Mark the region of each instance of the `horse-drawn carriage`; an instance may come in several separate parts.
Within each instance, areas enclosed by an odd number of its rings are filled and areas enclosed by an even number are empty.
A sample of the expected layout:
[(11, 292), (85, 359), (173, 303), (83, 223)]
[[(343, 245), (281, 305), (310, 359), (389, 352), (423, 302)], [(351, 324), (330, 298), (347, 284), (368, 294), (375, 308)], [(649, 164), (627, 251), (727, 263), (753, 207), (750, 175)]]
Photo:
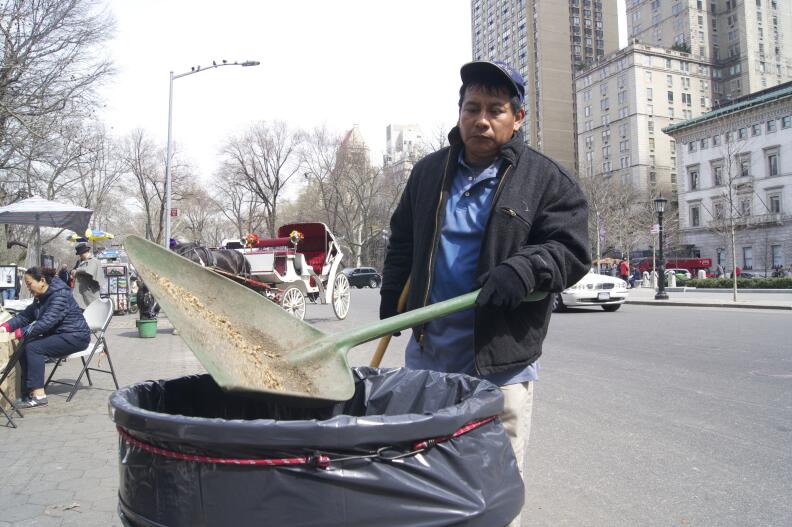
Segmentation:
[(252, 233), (241, 240), (226, 241), (219, 250), (209, 249), (192, 244), (176, 246), (176, 252), (227, 277), (259, 292), (285, 309), (299, 319), (304, 319), (307, 300), (317, 303), (332, 305), (335, 315), (340, 319), (344, 319), (348, 313), (350, 301), (350, 287), (347, 277), (339, 270), (343, 254), (333, 235), (323, 223), (296, 223), (280, 226), (276, 238), (262, 239)]

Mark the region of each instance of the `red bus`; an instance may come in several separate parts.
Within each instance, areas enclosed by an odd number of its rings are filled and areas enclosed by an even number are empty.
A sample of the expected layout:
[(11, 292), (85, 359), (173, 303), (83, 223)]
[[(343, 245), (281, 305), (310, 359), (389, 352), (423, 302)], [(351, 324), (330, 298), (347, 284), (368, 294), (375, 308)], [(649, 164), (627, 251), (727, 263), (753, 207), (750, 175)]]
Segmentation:
[[(694, 278), (698, 270), (704, 270), (709, 273), (712, 266), (712, 258), (669, 258), (665, 260), (665, 268), (684, 269), (688, 270)], [(644, 258), (633, 262), (641, 273), (647, 271), (651, 272), (652, 268), (652, 258)]]

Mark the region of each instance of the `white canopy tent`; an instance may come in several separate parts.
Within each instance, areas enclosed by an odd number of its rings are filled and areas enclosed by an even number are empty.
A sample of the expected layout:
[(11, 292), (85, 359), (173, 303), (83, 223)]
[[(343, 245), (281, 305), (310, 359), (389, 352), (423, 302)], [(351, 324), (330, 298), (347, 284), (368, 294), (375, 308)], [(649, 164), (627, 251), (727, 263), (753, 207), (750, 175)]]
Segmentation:
[(26, 266), (40, 265), (41, 242), (40, 237), (40, 226), (69, 229), (78, 233), (82, 233), (88, 228), (93, 211), (75, 205), (59, 203), (35, 196), (0, 208), (0, 224), (30, 225), (35, 226), (32, 242), (28, 247), (28, 255), (26, 259)]

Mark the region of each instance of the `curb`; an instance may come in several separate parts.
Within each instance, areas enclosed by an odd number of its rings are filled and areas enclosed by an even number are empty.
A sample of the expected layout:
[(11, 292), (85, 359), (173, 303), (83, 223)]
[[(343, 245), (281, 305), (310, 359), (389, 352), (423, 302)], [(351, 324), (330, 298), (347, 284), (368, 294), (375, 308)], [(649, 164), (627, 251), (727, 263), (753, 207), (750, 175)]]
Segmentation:
[(641, 300), (628, 300), (625, 302), (629, 304), (640, 305), (666, 306), (701, 307), (734, 308), (754, 309), (775, 310), (792, 310), (792, 305), (745, 304), (741, 304), (716, 302), (693, 302), (677, 301)]

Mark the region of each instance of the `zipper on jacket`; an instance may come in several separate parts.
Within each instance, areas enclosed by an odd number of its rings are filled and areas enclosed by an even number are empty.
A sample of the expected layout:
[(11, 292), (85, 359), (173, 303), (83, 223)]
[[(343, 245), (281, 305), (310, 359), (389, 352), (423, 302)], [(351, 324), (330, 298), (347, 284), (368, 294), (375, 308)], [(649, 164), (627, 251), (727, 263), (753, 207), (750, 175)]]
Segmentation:
[(508, 215), (513, 218), (517, 219), (526, 225), (530, 227), (532, 225), (513, 209), (508, 207), (501, 207), (501, 211), (502, 210)]
[[(500, 179), (491, 205), (494, 207), (501, 192), (504, 186), (506, 178), (513, 165), (510, 162), (506, 167)], [(478, 366), (477, 357), (475, 353), (475, 324), (474, 327), (474, 369), (477, 376), (481, 377), (481, 373)], [(493, 214), (490, 213), (485, 230), (485, 236), (489, 229), (489, 228)], [(502, 209), (506, 209), (517, 215), (513, 210), (502, 207)]]
[[(448, 153), (444, 170), (443, 178), (441, 184), (441, 193), (438, 200), (438, 205), (435, 214), (435, 220), (434, 231), (428, 265), (428, 275), (427, 284), (422, 305), (422, 307), (427, 305), (429, 293), (431, 289), (434, 267), (433, 265), (434, 257), (436, 250), (439, 226), (440, 213), (443, 206), (443, 193), (445, 189), (448, 172), (448, 168), (453, 148), (451, 148)], [(423, 349), (422, 340), (421, 338), (421, 349)], [(423, 335), (423, 329), (425, 323), (422, 327), (422, 337)]]

